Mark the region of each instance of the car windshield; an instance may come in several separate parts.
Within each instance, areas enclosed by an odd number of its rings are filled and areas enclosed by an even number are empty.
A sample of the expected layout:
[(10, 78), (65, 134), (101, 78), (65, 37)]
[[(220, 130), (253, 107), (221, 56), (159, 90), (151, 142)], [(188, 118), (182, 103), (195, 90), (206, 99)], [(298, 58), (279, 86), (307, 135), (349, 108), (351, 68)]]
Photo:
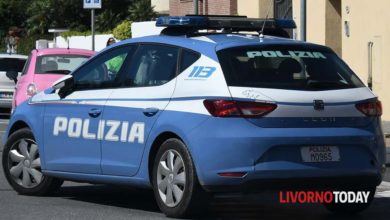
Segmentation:
[(37, 58), (36, 69), (35, 73), (40, 74), (68, 74), (74, 70), (90, 57), (82, 55), (46, 55), (44, 56), (40, 56)]
[(0, 58), (0, 71), (5, 72), (11, 71), (22, 72), (24, 65), (26, 61), (26, 59), (18, 58)]
[(241, 47), (222, 50), (217, 53), (227, 82), (229, 86), (266, 88), (298, 90), (331, 90), (353, 88), (363, 87), (364, 85), (348, 66), (334, 53), (327, 49), (321, 47), (310, 49), (308, 47), (290, 46), (272, 46), (258, 47)]

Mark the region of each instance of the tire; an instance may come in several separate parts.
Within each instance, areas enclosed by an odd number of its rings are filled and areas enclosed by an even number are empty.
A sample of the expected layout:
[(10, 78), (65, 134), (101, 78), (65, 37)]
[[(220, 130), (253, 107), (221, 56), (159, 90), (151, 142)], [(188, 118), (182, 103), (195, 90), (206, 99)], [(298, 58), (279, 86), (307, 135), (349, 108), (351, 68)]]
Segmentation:
[[(360, 191), (369, 191), (370, 193), (367, 200), (367, 203), (326, 203), (322, 204), (327, 208), (327, 210), (335, 214), (340, 215), (351, 215), (359, 213), (363, 211), (368, 208), (371, 204), (373, 200), (375, 195), (376, 187), (372, 187), (370, 188), (363, 189)], [(344, 190), (347, 191), (354, 191), (356, 192), (358, 190)]]
[(8, 182), (14, 190), (21, 194), (26, 195), (43, 196), (55, 191), (62, 185), (63, 181), (55, 178), (46, 176), (41, 172), (40, 157), (37, 144), (36, 145), (35, 139), (31, 130), (27, 128), (23, 128), (10, 135), (4, 147), (2, 158), (2, 163), (5, 176)]
[[(154, 194), (158, 205), (161, 211), (169, 217), (180, 218), (198, 216), (208, 212), (204, 212), (208, 209), (208, 195), (201, 187), (199, 183), (191, 156), (183, 142), (175, 138), (172, 138), (167, 140), (162, 144), (155, 157), (152, 176)], [(166, 161), (168, 161), (173, 161), (170, 163)]]

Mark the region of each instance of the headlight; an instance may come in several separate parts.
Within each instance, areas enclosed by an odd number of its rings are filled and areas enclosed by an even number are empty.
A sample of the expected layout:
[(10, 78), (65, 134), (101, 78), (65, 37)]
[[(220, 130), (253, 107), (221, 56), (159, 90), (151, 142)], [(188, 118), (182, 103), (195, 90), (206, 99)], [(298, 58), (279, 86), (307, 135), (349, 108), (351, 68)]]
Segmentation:
[(32, 96), (36, 94), (37, 94), (38, 91), (35, 84), (34, 83), (30, 83), (27, 87), (27, 94), (28, 96)]

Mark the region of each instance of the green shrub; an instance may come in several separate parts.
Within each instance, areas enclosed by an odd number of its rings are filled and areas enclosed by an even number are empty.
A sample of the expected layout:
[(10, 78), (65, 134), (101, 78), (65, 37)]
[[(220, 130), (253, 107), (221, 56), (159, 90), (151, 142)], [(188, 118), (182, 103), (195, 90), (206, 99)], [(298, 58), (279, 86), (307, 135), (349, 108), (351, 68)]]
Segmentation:
[(131, 38), (131, 23), (133, 22), (126, 20), (124, 20), (118, 25), (114, 28), (113, 33), (114, 37), (119, 40), (123, 40), (129, 38)]

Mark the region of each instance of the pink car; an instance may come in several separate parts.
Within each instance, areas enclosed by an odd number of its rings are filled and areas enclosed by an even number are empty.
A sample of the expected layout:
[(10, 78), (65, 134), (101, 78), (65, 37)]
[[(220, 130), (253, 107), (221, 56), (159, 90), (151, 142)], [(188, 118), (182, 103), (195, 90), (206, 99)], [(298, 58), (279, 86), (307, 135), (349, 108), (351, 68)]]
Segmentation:
[(95, 52), (90, 50), (58, 48), (49, 48), (45, 49), (33, 50), (30, 55), (23, 70), (22, 74), (17, 83), (12, 104), (12, 109), (14, 109), (25, 100), (37, 93), (50, 87), (52, 83), (59, 79), (64, 75), (68, 74), (78, 67), (85, 61), (95, 54)]

